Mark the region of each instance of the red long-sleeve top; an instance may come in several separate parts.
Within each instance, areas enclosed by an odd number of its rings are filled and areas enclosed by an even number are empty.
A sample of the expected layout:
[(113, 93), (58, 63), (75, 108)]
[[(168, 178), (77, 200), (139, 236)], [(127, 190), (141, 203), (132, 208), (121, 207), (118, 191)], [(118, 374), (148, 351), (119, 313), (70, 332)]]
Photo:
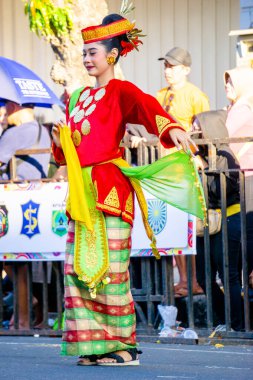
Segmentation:
[[(84, 88), (79, 97), (74, 109), (69, 113), (67, 105), (66, 120), (71, 129), (73, 139), (79, 159), (81, 167), (92, 166), (92, 179), (97, 192), (97, 208), (109, 214), (120, 216), (126, 221), (132, 224), (134, 216), (133, 195), (133, 190), (129, 181), (122, 173), (118, 167), (106, 161), (121, 157), (121, 151), (119, 146), (125, 133), (127, 123), (144, 125), (149, 132), (160, 137), (161, 142), (167, 149), (174, 145), (167, 130), (175, 127), (183, 129), (171, 116), (166, 113), (155, 98), (143, 92), (130, 82), (112, 79), (107, 86), (96, 89), (88, 87)], [(53, 143), (53, 150), (56, 161), (61, 164), (65, 163), (63, 151)], [(102, 165), (96, 165), (106, 162)]]

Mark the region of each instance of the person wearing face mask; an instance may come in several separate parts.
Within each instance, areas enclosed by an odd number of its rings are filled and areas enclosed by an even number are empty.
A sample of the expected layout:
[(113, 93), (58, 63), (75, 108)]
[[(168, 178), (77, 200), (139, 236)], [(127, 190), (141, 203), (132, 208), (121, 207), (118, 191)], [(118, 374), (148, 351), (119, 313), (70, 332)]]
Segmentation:
[[(195, 115), (202, 112), (209, 111), (210, 107), (208, 97), (197, 87), (188, 81), (188, 75), (190, 74), (192, 61), (190, 53), (185, 49), (178, 47), (174, 47), (166, 53), (164, 57), (158, 59), (164, 61), (164, 73), (168, 86), (158, 91), (156, 98), (166, 112), (169, 112), (184, 128), (187, 132), (191, 129), (192, 121)], [(185, 256), (175, 256), (175, 258), (179, 273), (179, 283), (174, 287), (175, 297), (183, 297), (188, 295), (187, 282), (187, 275), (186, 260)], [(201, 294), (204, 292), (197, 282), (195, 261), (194, 257), (192, 258), (193, 274), (192, 278), (193, 284), (193, 294)], [(174, 150), (168, 150), (161, 147), (162, 156), (172, 152)]]
[[(182, 207), (182, 203), (187, 202), (186, 209), (197, 206), (204, 213), (204, 199), (200, 189), (192, 183), (200, 184), (188, 151), (194, 142), (174, 119), (164, 111), (155, 98), (143, 92), (130, 82), (115, 79), (114, 67), (121, 56), (125, 56), (140, 44), (140, 31), (130, 21), (118, 14), (111, 14), (104, 18), (101, 25), (94, 25), (82, 30), (83, 43), (83, 63), (90, 76), (95, 78), (95, 87), (82, 87), (73, 93), (66, 108), (66, 124), (59, 122), (53, 128), (53, 149), (56, 161), (60, 164), (67, 164), (69, 184), (69, 195), (67, 203), (67, 213), (69, 217), (69, 231), (67, 239), (65, 262), (65, 318), (62, 347), (62, 355), (80, 356), (77, 364), (83, 366), (90, 365), (119, 366), (139, 364), (139, 353), (136, 347), (136, 330), (134, 304), (130, 288), (128, 268), (129, 264), (131, 244), (131, 232), (134, 216), (134, 193), (136, 193), (140, 206), (146, 231), (151, 241), (152, 252), (158, 257), (153, 232), (148, 222), (147, 206), (141, 187), (141, 181), (154, 178), (155, 189), (161, 198), (161, 191), (156, 190), (164, 184), (164, 193), (178, 207)], [(173, 156), (164, 158), (144, 167), (130, 167), (122, 157), (120, 145), (128, 123), (144, 125), (150, 133), (155, 134), (166, 147), (182, 146), (185, 151), (180, 150)], [(177, 158), (185, 158), (190, 165), (188, 178), (181, 164), (173, 163), (173, 170), (170, 160)], [(158, 174), (163, 170), (167, 171), (163, 178), (164, 182), (156, 180)], [(180, 196), (188, 188), (195, 194)], [(176, 194), (170, 182), (178, 184)], [(169, 167), (171, 172), (168, 177)]]
[[(226, 96), (230, 103), (227, 109), (227, 117), (226, 124), (228, 131), (229, 137), (251, 137), (253, 134), (253, 69), (248, 67), (239, 67), (226, 71), (224, 74), (224, 80)], [(233, 152), (239, 161), (241, 169), (249, 169), (245, 171), (245, 189), (246, 211), (247, 233), (247, 250), (249, 274), (249, 284), (253, 289), (253, 142), (245, 142), (241, 143), (231, 143), (230, 146)]]

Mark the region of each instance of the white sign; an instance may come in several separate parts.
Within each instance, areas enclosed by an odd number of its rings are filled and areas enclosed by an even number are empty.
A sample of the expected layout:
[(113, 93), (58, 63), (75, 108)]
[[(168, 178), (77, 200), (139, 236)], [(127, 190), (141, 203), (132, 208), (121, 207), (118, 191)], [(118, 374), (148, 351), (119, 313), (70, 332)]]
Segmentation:
[(67, 194), (67, 183), (59, 183), (55, 182), (49, 183), (44, 183), (34, 182), (34, 183), (18, 185), (14, 184), (0, 185), (0, 252), (3, 258), (8, 259), (12, 258), (14, 253), (20, 255), (25, 259), (25, 253), (37, 253), (32, 257), (28, 255), (27, 258), (43, 258), (43, 254), (50, 254), (55, 251), (55, 257), (58, 258), (58, 253), (65, 251), (66, 239), (68, 225), (65, 213), (65, 201)]
[[(144, 192), (148, 207), (148, 211), (149, 215), (148, 220), (155, 234), (157, 242), (157, 247), (164, 249), (179, 247), (186, 247), (188, 240), (188, 214), (171, 206), (156, 198), (152, 195), (146, 192)], [(136, 212), (132, 238), (132, 250), (136, 251), (137, 250), (150, 248), (150, 242), (147, 236), (143, 223), (140, 223), (141, 219), (141, 213), (136, 199), (135, 202), (135, 212)]]
[[(65, 205), (68, 189), (68, 184), (55, 182), (45, 183), (33, 182), (35, 183), (0, 185), (0, 260), (64, 260), (64, 256), (67, 233), (67, 218), (65, 214)], [(196, 238), (194, 234), (195, 218), (155, 198), (151, 194), (145, 193), (149, 212), (149, 221), (155, 233), (158, 248), (163, 255), (174, 254), (196, 254), (195, 243)], [(136, 212), (132, 237), (132, 256), (151, 256), (150, 242), (146, 235), (137, 201), (135, 201)]]

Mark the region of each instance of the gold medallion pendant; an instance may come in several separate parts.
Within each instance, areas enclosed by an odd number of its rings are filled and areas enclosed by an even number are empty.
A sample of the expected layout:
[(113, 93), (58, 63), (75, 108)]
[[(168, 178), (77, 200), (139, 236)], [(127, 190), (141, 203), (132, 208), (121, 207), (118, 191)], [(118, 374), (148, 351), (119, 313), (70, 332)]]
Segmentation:
[(74, 143), (75, 146), (79, 146), (81, 142), (81, 135), (79, 131), (77, 130), (75, 130), (72, 134), (72, 139)]
[(81, 129), (81, 131), (83, 135), (87, 135), (89, 134), (91, 129), (90, 122), (86, 119), (85, 119), (82, 124)]

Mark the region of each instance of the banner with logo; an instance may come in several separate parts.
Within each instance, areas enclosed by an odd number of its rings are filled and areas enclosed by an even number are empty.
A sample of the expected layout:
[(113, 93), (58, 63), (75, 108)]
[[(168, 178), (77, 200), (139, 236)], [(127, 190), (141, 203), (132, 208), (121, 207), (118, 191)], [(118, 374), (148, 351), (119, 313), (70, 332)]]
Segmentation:
[[(63, 182), (55, 182), (45, 183), (35, 182), (33, 183), (0, 185), (0, 261), (33, 260), (64, 260), (64, 254), (67, 234), (68, 222), (65, 212), (68, 184)], [(149, 221), (155, 233), (159, 250), (162, 255), (187, 254), (196, 254), (195, 241), (195, 218), (162, 202), (146, 192), (149, 214)], [(131, 256), (151, 256), (150, 242), (145, 233), (139, 208), (136, 201), (136, 215), (133, 230), (132, 249)]]
[[(196, 220), (193, 216), (175, 208), (156, 198), (152, 195), (146, 192), (144, 192), (148, 207), (148, 220), (155, 234), (157, 242), (157, 246), (161, 255), (196, 254), (196, 241), (195, 226)], [(132, 249), (131, 256), (148, 256), (152, 255), (152, 251), (150, 247), (150, 242), (146, 235), (145, 229), (142, 222), (141, 213), (136, 200), (135, 205), (135, 212), (136, 212), (132, 236)]]

